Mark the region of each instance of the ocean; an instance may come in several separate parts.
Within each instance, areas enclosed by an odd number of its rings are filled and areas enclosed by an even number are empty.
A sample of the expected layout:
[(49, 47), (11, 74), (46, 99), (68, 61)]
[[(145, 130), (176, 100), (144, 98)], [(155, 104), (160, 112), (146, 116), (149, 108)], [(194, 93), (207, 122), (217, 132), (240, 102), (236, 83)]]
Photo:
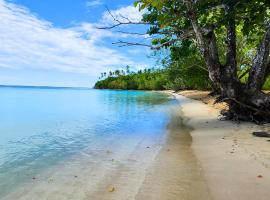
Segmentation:
[(64, 88), (42, 87), (0, 87), (0, 173), (0, 198), (5, 196), (15, 191), (23, 185), (30, 183), (39, 177), (51, 168), (67, 161), (75, 156), (79, 156), (86, 152), (91, 156), (103, 150), (114, 141), (132, 145), (132, 141), (144, 138), (150, 141), (163, 136), (166, 131), (166, 126), (171, 117), (168, 111), (171, 105), (175, 105), (175, 100), (166, 95), (156, 92), (130, 91), (99, 90), (83, 88)]

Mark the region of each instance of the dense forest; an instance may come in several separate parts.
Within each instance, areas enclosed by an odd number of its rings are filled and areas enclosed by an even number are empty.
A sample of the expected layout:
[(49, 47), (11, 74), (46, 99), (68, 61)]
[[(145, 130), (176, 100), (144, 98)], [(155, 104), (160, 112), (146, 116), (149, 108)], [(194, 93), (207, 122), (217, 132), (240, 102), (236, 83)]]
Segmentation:
[[(130, 89), (129, 84), (134, 84), (133, 89), (142, 89), (143, 85), (147, 86), (143, 89), (169, 88), (180, 89), (184, 88), (199, 89), (207, 89), (211, 87), (212, 92), (219, 95), (218, 101), (228, 103), (229, 109), (221, 113), (228, 119), (239, 120), (245, 120), (257, 122), (270, 122), (270, 95), (263, 89), (269, 89), (270, 61), (270, 0), (264, 0), (257, 1), (253, 0), (215, 0), (201, 1), (185, 0), (181, 1), (169, 0), (137, 0), (134, 5), (144, 12), (142, 21), (138, 22), (134, 22), (124, 17), (121, 19), (112, 17), (116, 23), (105, 29), (113, 29), (122, 25), (136, 25), (140, 24), (147, 25), (149, 28), (146, 34), (153, 37), (152, 44), (140, 44), (130, 41), (119, 41), (115, 43), (121, 46), (128, 46), (135, 45), (148, 47), (157, 52), (163, 49), (168, 50), (170, 55), (164, 59), (162, 70), (154, 70), (150, 72), (111, 76), (107, 77), (96, 85), (97, 88), (102, 85), (106, 86), (106, 82), (113, 83), (107, 85), (113, 88), (117, 88), (114, 83), (124, 84), (120, 87)], [(145, 83), (140, 85), (140, 80)], [(200, 84), (192, 84), (197, 81)]]
[(126, 70), (115, 70), (114, 72), (102, 73), (99, 79), (101, 79), (95, 83), (95, 89), (112, 89), (135, 90), (163, 90), (167, 89), (179, 91), (178, 90), (190, 89), (207, 90), (211, 89), (207, 71), (200, 68), (185, 68), (187, 69), (172, 66), (167, 68), (159, 69), (155, 69), (153, 68), (149, 69), (139, 70), (135, 72), (130, 71), (128, 65)]

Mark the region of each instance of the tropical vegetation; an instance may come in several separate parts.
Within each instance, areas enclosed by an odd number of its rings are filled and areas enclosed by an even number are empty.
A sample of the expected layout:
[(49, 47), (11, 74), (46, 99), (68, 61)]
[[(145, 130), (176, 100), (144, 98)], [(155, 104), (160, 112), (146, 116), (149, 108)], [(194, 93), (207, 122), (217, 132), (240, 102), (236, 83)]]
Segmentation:
[[(169, 57), (164, 58), (164, 77), (167, 78), (167, 86), (173, 83), (175, 88), (178, 83), (180, 88), (186, 85), (185, 81), (191, 81), (203, 78), (208, 82), (214, 93), (219, 94), (218, 100), (228, 104), (229, 109), (222, 113), (226, 118), (236, 120), (245, 120), (258, 122), (265, 121), (270, 122), (270, 95), (262, 90), (269, 85), (268, 81), (270, 72), (270, 0), (183, 0), (179, 1), (173, 0), (136, 0), (135, 5), (145, 12), (141, 22), (134, 22), (128, 21), (129, 24), (146, 24), (150, 27), (147, 34), (154, 36), (151, 45), (144, 44), (155, 51), (166, 49), (171, 53)], [(139, 45), (136, 43), (121, 41), (117, 44), (128, 45)], [(116, 26), (127, 24), (127, 21), (123, 23), (117, 19)], [(208, 78), (205, 77), (204, 73), (208, 74)], [(200, 69), (200, 73), (195, 72)]]
[(176, 63), (171, 65), (166, 68), (158, 69), (153, 68), (149, 69), (139, 70), (136, 72), (126, 72), (122, 70), (116, 70), (113, 72), (105, 73), (107, 72), (101, 73), (100, 80), (96, 82), (95, 87), (97, 89), (111, 89), (134, 90), (166, 90), (164, 89), (177, 90), (175, 91), (186, 89), (208, 90), (211, 89), (210, 84), (208, 77), (207, 71), (199, 67), (195, 68), (186, 67), (188, 68), (178, 67)]

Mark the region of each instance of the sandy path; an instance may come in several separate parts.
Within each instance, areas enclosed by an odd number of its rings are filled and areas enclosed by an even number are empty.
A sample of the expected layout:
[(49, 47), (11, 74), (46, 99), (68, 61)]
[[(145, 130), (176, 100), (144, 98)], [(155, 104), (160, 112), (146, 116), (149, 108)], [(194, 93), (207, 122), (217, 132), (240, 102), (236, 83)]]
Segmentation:
[(229, 121), (222, 121), (218, 120), (219, 110), (213, 108), (198, 101), (188, 99), (182, 96), (174, 95), (181, 103), (186, 120), (186, 124), (195, 128), (191, 133), (193, 140), (192, 148), (203, 169), (205, 177), (210, 189), (213, 199), (222, 200), (270, 200), (270, 144), (268, 140), (264, 138), (256, 138), (251, 135), (252, 131), (265, 130), (270, 130), (269, 125), (259, 126), (253, 124), (247, 123), (236, 124)]

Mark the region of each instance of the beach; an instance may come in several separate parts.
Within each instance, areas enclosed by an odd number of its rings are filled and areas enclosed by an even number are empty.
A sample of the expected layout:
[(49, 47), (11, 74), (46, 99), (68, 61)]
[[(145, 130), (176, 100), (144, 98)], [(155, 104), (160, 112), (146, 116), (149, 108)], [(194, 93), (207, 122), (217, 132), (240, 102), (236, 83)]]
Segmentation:
[[(269, 125), (257, 125), (250, 123), (236, 123), (229, 121), (221, 121), (219, 115), (220, 109), (225, 108), (224, 105), (213, 105), (213, 98), (207, 96), (207, 92), (193, 91), (185, 91), (174, 95), (181, 103), (186, 125), (190, 126), (194, 129), (191, 132), (192, 142), (192, 149), (201, 166), (212, 197), (214, 199), (220, 200), (227, 199), (233, 200), (246, 199), (257, 199), (264, 200), (269, 199), (270, 195), (269, 187), (270, 185), (270, 152), (269, 139), (265, 138), (257, 138), (251, 135), (253, 131), (269, 131)], [(193, 100), (187, 99), (180, 95), (184, 95), (198, 100)]]
[(0, 0), (0, 192), (0, 200), (270, 200), (270, 0), (236, 1), (178, 0), (120, 0), (116, 1), (102, 0)]
[(6, 200), (43, 200), (78, 199), (103, 200), (178, 200), (242, 200), (255, 199), (268, 200), (270, 195), (270, 154), (269, 141), (264, 138), (256, 138), (250, 133), (260, 130), (270, 130), (268, 125), (260, 126), (249, 123), (237, 123), (219, 120), (219, 109), (210, 105), (197, 100), (193, 100), (172, 92), (167, 92), (179, 102), (173, 108), (172, 115), (165, 134), (156, 135), (146, 134), (131, 138), (127, 136), (119, 138), (113, 137), (106, 138), (105, 142), (96, 149), (89, 148), (57, 165), (52, 167), (41, 175), (32, 178), (30, 182), (20, 187), (14, 192), (2, 198)]

